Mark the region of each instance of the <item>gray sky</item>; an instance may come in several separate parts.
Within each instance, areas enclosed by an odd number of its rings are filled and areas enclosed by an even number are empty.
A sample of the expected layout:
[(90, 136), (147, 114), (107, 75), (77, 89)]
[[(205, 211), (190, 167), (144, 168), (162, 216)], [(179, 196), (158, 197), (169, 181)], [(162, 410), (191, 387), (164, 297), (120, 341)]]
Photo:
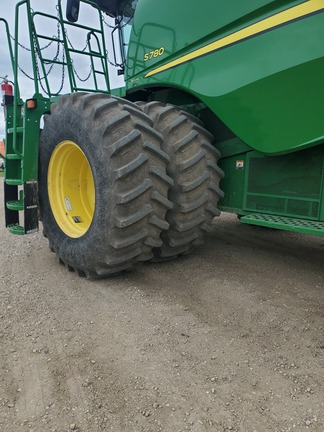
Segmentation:
[[(7, 75), (9, 79), (13, 80), (13, 74), (10, 62), (5, 26), (0, 21), (0, 77)], [(11, 35), (14, 35), (14, 25), (15, 7), (18, 1), (2, 1), (0, 16), (8, 21)], [(56, 21), (37, 17), (35, 20), (35, 25), (38, 33), (49, 36), (57, 35), (57, 28)], [(91, 27), (98, 27), (98, 17), (95, 9), (89, 6), (82, 5), (79, 22)], [(31, 5), (34, 11), (41, 11), (57, 16), (56, 8), (57, 0), (31, 0)], [(86, 42), (86, 31), (69, 28), (68, 35), (74, 48), (82, 50), (85, 46)], [(19, 74), (19, 86), (22, 99), (32, 97), (34, 92), (34, 83), (21, 72)], [(78, 74), (83, 79), (88, 76), (90, 69), (90, 64), (87, 56), (80, 56), (76, 55), (73, 59), (73, 63)], [(19, 42), (29, 49), (29, 37), (27, 27), (25, 9), (22, 7), (20, 12), (21, 18), (19, 26)], [(55, 65), (52, 70), (49, 76), (50, 85), (54, 92), (58, 91), (61, 85), (62, 79), (62, 65)], [(30, 59), (30, 53), (19, 47), (19, 65), (27, 75), (32, 75), (32, 69)], [(116, 68), (109, 66), (110, 82), (111, 88), (120, 87), (124, 84), (122, 77), (117, 77)], [(106, 44), (109, 60), (113, 61), (112, 55), (110, 29), (105, 25), (106, 39)], [(42, 51), (44, 57), (51, 59), (55, 57), (57, 46), (56, 42), (48, 48)], [(4, 117), (2, 111), (0, 114), (0, 140), (5, 136), (4, 129)], [(65, 83), (61, 93), (69, 93), (69, 88), (66, 69), (65, 71)], [(78, 80), (78, 85), (93, 88), (93, 80), (89, 79), (85, 84)], [(65, 14), (66, 0), (62, 0), (62, 6)], [(106, 16), (106, 21), (111, 25), (114, 21)], [(39, 40), (42, 47), (48, 43), (44, 40)], [(96, 63), (96, 68), (101, 69), (101, 65)], [(100, 84), (104, 89), (103, 80)], [(62, 59), (62, 50), (59, 58)], [(46, 66), (47, 70), (51, 66)]]

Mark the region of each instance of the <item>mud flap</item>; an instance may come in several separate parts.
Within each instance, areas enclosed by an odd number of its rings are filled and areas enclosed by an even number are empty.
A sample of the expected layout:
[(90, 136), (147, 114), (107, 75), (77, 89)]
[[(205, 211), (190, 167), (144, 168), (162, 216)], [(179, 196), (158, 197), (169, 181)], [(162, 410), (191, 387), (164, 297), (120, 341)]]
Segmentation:
[(35, 179), (35, 181), (28, 181), (24, 183), (24, 223), (25, 233), (28, 234), (38, 231), (38, 183)]

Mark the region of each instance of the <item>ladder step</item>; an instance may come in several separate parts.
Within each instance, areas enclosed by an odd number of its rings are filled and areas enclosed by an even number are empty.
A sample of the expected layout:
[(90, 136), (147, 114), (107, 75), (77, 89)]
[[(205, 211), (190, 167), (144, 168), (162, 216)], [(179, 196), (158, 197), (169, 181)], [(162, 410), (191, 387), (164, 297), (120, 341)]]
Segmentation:
[(23, 185), (23, 181), (20, 179), (6, 179), (5, 182), (8, 185), (12, 185), (16, 186)]
[(98, 74), (105, 75), (106, 75), (106, 73), (102, 71), (94, 70), (93, 71), (93, 72)]
[(10, 233), (17, 235), (24, 235), (25, 233), (25, 228), (17, 224), (11, 224), (13, 225), (8, 225), (8, 227), (7, 227)]
[(63, 39), (59, 39), (55, 37), (56, 38), (47, 36), (40, 34), (35, 34), (36, 37), (42, 39), (50, 41), (63, 43), (64, 41)]
[[(23, 133), (24, 131), (24, 127), (17, 127), (16, 130), (17, 133)], [(7, 130), (8, 134), (10, 134), (14, 133), (14, 130), (16, 129), (12, 128), (8, 128)]]
[(98, 58), (105, 59), (105, 56), (102, 54), (98, 52), (93, 51), (89, 52), (79, 50), (70, 48), (68, 48), (68, 51), (74, 53), (88, 56), (92, 57), (91, 56)]
[(68, 63), (57, 60), (42, 58), (42, 62), (45, 64), (55, 64), (64, 65), (68, 65)]
[(7, 160), (22, 160), (22, 157), (16, 154), (7, 154), (6, 157)]
[(16, 211), (20, 211), (24, 210), (24, 201), (22, 200), (17, 200), (13, 201), (8, 201), (6, 204), (7, 208), (10, 210)]

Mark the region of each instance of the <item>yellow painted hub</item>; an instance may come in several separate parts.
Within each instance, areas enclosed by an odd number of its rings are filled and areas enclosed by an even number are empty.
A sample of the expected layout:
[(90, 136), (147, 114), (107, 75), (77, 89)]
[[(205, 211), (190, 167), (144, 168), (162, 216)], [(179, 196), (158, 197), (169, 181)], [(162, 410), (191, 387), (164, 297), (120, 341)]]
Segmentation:
[(68, 236), (74, 238), (78, 238), (84, 235), (90, 227), (93, 218), (95, 203), (95, 191), (92, 173), (87, 157), (77, 144), (71, 141), (67, 140), (57, 145), (50, 159), (48, 173), (48, 192), (51, 208), (56, 221), (61, 230)]

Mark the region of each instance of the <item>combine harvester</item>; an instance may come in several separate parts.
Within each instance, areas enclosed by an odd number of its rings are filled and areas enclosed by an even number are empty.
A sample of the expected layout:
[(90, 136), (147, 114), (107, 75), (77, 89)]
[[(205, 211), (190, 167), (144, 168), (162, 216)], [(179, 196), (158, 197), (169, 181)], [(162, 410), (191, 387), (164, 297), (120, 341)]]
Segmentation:
[[(25, 234), (37, 231), (39, 217), (51, 249), (69, 269), (91, 278), (105, 277), (133, 267), (140, 261), (170, 259), (189, 252), (201, 243), (211, 228), (211, 221), (222, 211), (236, 213), (243, 223), (324, 236), (324, 0), (248, 0), (240, 2), (232, 0), (173, 1), (125, 0), (68, 0), (65, 14), (58, 0), (57, 16), (31, 9), (31, 0), (22, 0), (16, 4), (16, 27), (12, 47), (7, 23), (1, 18), (6, 30), (13, 69), (13, 92), (9, 82), (3, 82), (6, 124), (5, 211), (6, 225), (13, 234)], [(22, 8), (26, 12), (34, 89), (27, 100), (21, 100), (19, 90), (20, 65), (18, 56), (23, 41), (18, 38)], [(109, 63), (113, 63), (125, 80), (125, 87), (110, 90)], [(50, 71), (57, 66), (62, 70), (61, 90), (53, 92), (49, 78)], [(57, 36), (38, 32), (37, 21), (40, 17), (57, 27)], [(89, 64), (88, 86), (75, 67), (77, 55)], [(98, 15), (96, 27), (80, 18), (87, 8)], [(113, 17), (112, 42), (108, 53), (107, 16)], [(79, 31), (84, 48), (71, 43), (71, 33)], [(49, 45), (57, 47), (55, 58), (46, 58), (46, 49)], [(63, 91), (65, 78), (70, 90)]]

